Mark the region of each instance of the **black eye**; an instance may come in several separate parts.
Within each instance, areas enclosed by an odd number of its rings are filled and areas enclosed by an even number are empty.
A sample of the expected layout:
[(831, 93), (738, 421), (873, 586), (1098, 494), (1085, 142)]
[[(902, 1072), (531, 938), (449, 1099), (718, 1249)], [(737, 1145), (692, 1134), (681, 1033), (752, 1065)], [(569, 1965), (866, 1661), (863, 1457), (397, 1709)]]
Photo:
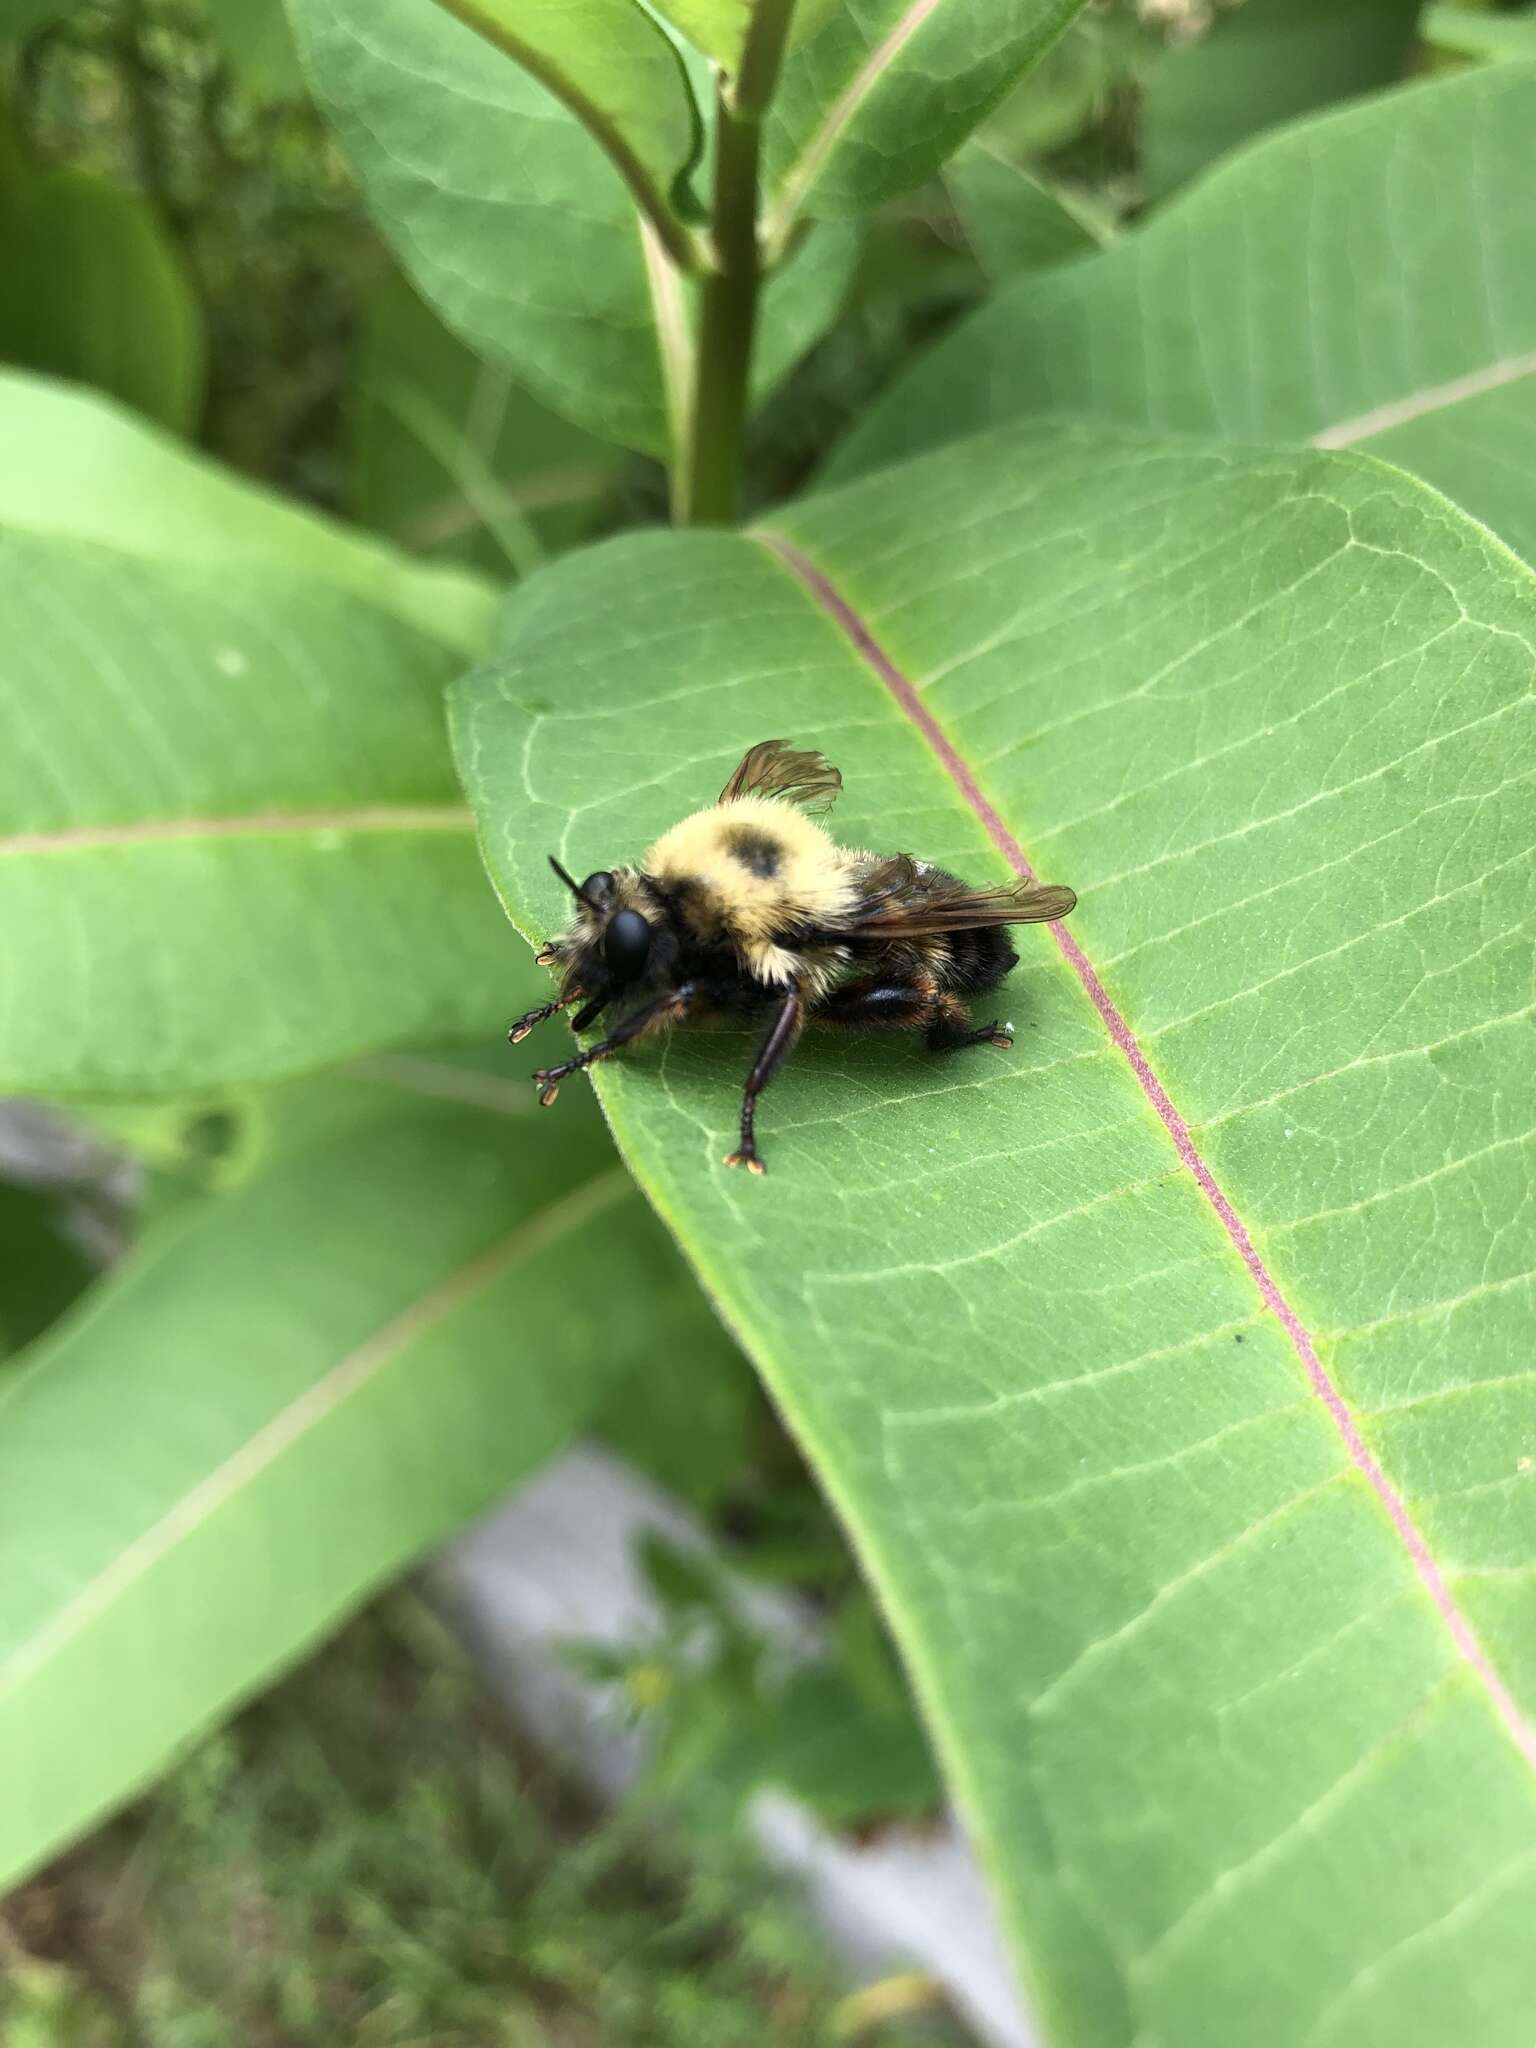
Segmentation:
[(616, 913), (608, 924), (604, 939), (604, 956), (609, 969), (621, 982), (636, 979), (644, 970), (648, 956), (651, 938), (650, 926), (638, 912), (630, 909), (622, 909)]
[(608, 871), (597, 871), (587, 877), (581, 886), (580, 895), (596, 908), (605, 908), (612, 897), (614, 890), (613, 875)]

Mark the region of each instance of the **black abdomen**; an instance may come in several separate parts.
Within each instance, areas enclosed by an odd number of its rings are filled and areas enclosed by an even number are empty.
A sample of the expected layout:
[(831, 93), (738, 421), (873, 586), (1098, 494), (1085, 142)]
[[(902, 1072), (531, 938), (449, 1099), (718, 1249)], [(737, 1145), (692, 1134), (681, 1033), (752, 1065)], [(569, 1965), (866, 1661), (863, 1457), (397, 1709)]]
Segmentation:
[(1017, 963), (1018, 957), (1011, 944), (1007, 926), (961, 929), (933, 942), (934, 952), (933, 965), (942, 988), (956, 993), (978, 995), (996, 988)]

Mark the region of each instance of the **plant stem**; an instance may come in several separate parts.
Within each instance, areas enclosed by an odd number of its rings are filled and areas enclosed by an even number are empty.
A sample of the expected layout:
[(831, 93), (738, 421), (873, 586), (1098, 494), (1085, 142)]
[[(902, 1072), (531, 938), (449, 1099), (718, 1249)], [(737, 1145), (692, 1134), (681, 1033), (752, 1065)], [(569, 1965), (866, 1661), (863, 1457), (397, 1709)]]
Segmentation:
[(716, 268), (704, 281), (684, 498), (684, 520), (691, 525), (731, 524), (736, 514), (759, 283), (756, 207), (760, 128), (735, 119), (723, 82), (717, 97), (716, 154), (712, 219)]
[(754, 338), (762, 277), (762, 255), (758, 234), (758, 195), (762, 121), (776, 83), (795, 0), (757, 0), (736, 79), (718, 81), (711, 227), (714, 264), (703, 283), (700, 333), (679, 510), (680, 522), (690, 525), (729, 525), (736, 520)]

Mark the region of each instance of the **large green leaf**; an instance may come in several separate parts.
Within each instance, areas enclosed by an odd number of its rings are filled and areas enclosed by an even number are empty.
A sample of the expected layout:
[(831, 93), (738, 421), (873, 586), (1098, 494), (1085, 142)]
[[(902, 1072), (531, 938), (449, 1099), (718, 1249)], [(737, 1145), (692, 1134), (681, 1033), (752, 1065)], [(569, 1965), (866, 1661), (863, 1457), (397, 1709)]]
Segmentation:
[(493, 589), (477, 578), (452, 570), (415, 566), (391, 549), (260, 488), (180, 446), (107, 400), (48, 380), (0, 371), (0, 529), (84, 541), (157, 562), (260, 568), (326, 582), (371, 601), (466, 656), (483, 646), (495, 605)]
[(0, 241), (6, 284), (0, 299), (0, 359), (22, 367), (57, 374), (92, 385), (180, 433), (193, 434), (202, 409), (206, 351), (202, 311), (182, 258), (142, 196), (68, 168), (40, 173), (17, 167), (11, 180), (0, 186)]
[(7, 999), (0, 1013), (0, 1091), (181, 1091), (292, 1072), (409, 1037), (491, 1033), (502, 1015), (506, 930), (477, 865), (446, 748), (440, 691), (458, 663), (450, 650), (342, 592), (257, 568), (150, 561), (88, 543), (0, 530), (0, 928), (6, 933)]
[(598, 141), (629, 189), (665, 237), (676, 236), (679, 259), (686, 253), (686, 238), (672, 209), (672, 194), (700, 152), (702, 129), (690, 84), (676, 46), (638, 0), (436, 0), (438, 4), (531, 72), (574, 113), (588, 134)]
[(1142, 183), (1149, 197), (1160, 197), (1183, 183), (1219, 156), (1267, 128), (1346, 98), (1388, 85), (1403, 77), (1422, 0), (1245, 0), (1239, 8), (1217, 10), (1204, 34), (1172, 47), (1152, 71), (1142, 91), (1138, 131)]
[[(1246, 150), (1101, 258), (1010, 285), (895, 383), (846, 442), (832, 468), (841, 476), (1023, 412), (1084, 410), (1161, 428), (1267, 438), (1323, 437), (1339, 444), (1418, 421), (1431, 450), (1437, 413), (1482, 389), (1513, 386), (1511, 405), (1536, 424), (1536, 207), (1531, 204), (1531, 139), (1536, 130), (1536, 67), (1509, 64), (1408, 87), (1284, 131)], [(1536, 512), (1527, 509), (1521, 530), (1503, 534), (1536, 561)], [(1430, 455), (1423, 468), (1430, 481), (1454, 481)], [(1393, 459), (1407, 459), (1411, 447), (1399, 436)]]
[[(231, 1194), (211, 1198), (153, 1235), (66, 1326), (20, 1362), (0, 1392), (0, 1756), (0, 1887), (144, 1783), (180, 1744), (304, 1649), (366, 1593), (499, 1494), (566, 1439), (621, 1371), (646, 1359), (676, 1295), (677, 1265), (590, 1112), (550, 1146), (480, 1108), (406, 1107), (383, 1090), (375, 1110), (346, 1115)], [(602, 1287), (584, 1283), (598, 1258)]]
[(798, 214), (837, 217), (863, 213), (931, 177), (1023, 71), (1040, 56), (1078, 10), (1083, 0), (845, 0), (817, 34), (787, 59), (765, 130), (768, 195), (764, 229), (770, 244), (782, 240)]
[(1082, 893), (1068, 927), (1018, 935), (1024, 961), (1001, 1005), (1019, 1043), (938, 1061), (906, 1041), (808, 1039), (761, 1107), (766, 1180), (726, 1171), (748, 1041), (689, 1031), (602, 1069), (601, 1092), (624, 1151), (753, 1357), (844, 1516), (904, 1650), (947, 1767), (992, 1865), (1032, 1990), (1054, 2043), (1265, 2048), (1457, 2041), (1521, 2048), (1536, 1998), (1536, 1502), (1529, 1335), (1536, 1266), (1531, 1011), (1536, 581), (1507, 551), (1416, 481), (1353, 453), (1255, 454), (1147, 439), (1110, 426), (1003, 429), (785, 514), (779, 534), (636, 536), (562, 561), (520, 589), (495, 663), (455, 688), (455, 735), (491, 868), (515, 921), (541, 939), (564, 909), (543, 855), (582, 869), (625, 859), (719, 787), (743, 747), (773, 732), (824, 745), (845, 770), (840, 837), (930, 858), (983, 881), (1029, 867)]
[[(691, 383), (695, 288), (641, 223), (622, 180), (575, 117), (534, 79), (428, 0), (290, 0), (317, 93), (330, 112), (374, 214), (417, 288), (479, 355), (505, 365), (539, 400), (605, 439), (665, 456), (672, 446)], [(833, 316), (857, 255), (856, 237), (836, 229), (819, 231), (768, 287), (755, 381), (759, 394), (791, 365)]]

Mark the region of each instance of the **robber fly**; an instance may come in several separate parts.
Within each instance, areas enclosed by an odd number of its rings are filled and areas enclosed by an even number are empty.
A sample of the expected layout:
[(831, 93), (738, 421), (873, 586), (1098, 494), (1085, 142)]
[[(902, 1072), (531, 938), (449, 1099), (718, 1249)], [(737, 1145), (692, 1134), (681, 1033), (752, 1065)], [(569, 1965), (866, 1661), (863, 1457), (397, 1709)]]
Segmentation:
[(582, 1033), (606, 1011), (623, 1013), (599, 1042), (534, 1076), (544, 1107), (554, 1103), (561, 1080), (649, 1034), (703, 1014), (766, 1016), (767, 1030), (745, 1085), (738, 1146), (724, 1163), (764, 1173), (755, 1138), (756, 1101), (809, 1021), (853, 1030), (920, 1030), (935, 1053), (1012, 1044), (1010, 1025), (973, 1025), (966, 1000), (995, 991), (1017, 961), (1006, 927), (1063, 918), (1076, 904), (1072, 889), (1027, 881), (975, 889), (937, 866), (903, 854), (890, 856), (840, 847), (807, 811), (829, 806), (841, 787), (841, 774), (820, 754), (771, 739), (749, 749), (713, 806), (684, 818), (656, 841), (637, 866), (597, 871), (578, 884), (552, 856), (551, 864), (576, 901), (572, 922), (538, 957), (561, 972), (560, 995), (516, 1021), (508, 1035), (516, 1044), (544, 1019), (578, 1004), (570, 1025)]

